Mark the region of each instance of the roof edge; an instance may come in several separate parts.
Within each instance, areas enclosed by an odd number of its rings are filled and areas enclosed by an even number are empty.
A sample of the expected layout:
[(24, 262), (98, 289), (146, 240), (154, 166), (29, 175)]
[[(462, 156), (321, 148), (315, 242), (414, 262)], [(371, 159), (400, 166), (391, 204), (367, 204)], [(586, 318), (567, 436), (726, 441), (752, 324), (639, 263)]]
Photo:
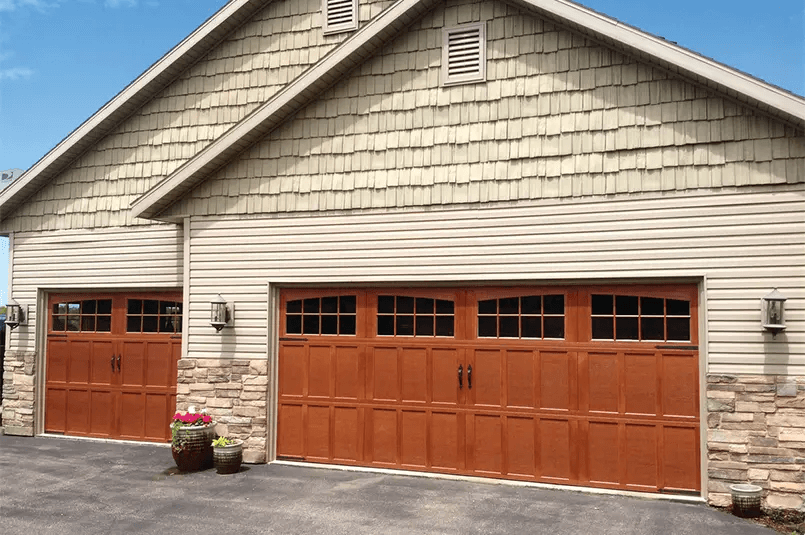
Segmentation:
[(799, 119), (805, 124), (805, 98), (729, 66), (605, 15), (569, 0), (519, 0), (518, 3), (528, 4), (537, 10), (550, 13), (557, 17), (587, 28), (594, 32), (617, 41), (630, 48), (635, 49), (716, 83), (731, 88), (737, 92)]

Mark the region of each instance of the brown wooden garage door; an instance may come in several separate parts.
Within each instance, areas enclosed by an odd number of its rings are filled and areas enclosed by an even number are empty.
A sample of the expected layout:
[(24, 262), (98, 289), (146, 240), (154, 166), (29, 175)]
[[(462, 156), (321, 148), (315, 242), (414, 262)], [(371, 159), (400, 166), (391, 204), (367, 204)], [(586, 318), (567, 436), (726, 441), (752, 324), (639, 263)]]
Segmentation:
[(696, 287), (621, 287), (582, 288), (487, 288), (483, 289), (285, 290), (281, 296), (278, 457), (306, 461), (404, 469), (654, 492), (696, 492), (700, 489), (698, 372)]
[(176, 398), (177, 363), (181, 353), (181, 334), (182, 312), (181, 294), (175, 293), (124, 294), (52, 295), (49, 300), (46, 379), (45, 431), (70, 435), (162, 442), (170, 440), (169, 424), (175, 410)]

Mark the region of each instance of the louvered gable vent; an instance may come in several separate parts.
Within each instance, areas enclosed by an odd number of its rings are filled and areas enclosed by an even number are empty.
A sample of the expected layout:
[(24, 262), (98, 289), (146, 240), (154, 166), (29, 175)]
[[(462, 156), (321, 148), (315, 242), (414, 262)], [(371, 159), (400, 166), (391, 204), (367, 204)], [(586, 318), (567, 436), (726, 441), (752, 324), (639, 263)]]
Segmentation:
[(324, 33), (337, 33), (357, 29), (358, 23), (358, 0), (323, 0), (324, 28)]
[(480, 23), (444, 29), (443, 34), (442, 69), (442, 84), (447, 85), (481, 81), (485, 80), (486, 62), (486, 52), (485, 23)]

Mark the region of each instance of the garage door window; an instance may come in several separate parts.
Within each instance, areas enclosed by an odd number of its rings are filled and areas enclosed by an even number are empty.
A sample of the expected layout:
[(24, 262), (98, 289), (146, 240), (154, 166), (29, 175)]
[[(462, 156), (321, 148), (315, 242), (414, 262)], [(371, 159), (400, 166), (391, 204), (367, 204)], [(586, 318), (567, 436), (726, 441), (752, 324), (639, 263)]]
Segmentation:
[(100, 300), (87, 300), (57, 303), (53, 304), (51, 328), (51, 332), (111, 332), (111, 322), (112, 302), (110, 298)]
[(691, 341), (690, 317), (690, 301), (640, 296), (592, 294), (592, 336), (594, 340), (631, 341)]
[(127, 333), (180, 333), (182, 321), (182, 303), (172, 301), (129, 299), (127, 303)]
[(356, 295), (343, 295), (341, 296), (333, 296), (293, 300), (286, 303), (286, 334), (327, 335), (356, 335)]
[(453, 337), (455, 333), (454, 329), (455, 321), (455, 306), (453, 301), (418, 297), (386, 295), (379, 295), (378, 299), (377, 316), (377, 334), (383, 336)]
[(478, 302), (478, 338), (554, 339), (564, 339), (564, 316), (565, 310), (564, 295), (556, 295), (531, 295), (498, 299), (482, 300)]

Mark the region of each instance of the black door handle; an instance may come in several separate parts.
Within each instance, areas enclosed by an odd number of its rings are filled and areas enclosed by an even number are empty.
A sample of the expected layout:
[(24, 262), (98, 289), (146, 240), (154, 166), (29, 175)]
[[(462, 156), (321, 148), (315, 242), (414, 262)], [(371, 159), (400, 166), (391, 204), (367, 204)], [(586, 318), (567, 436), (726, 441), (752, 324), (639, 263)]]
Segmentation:
[(463, 388), (463, 367), (461, 364), (458, 369), (458, 384), (460, 389)]
[(117, 367), (118, 373), (121, 369), (121, 357), (120, 353), (117, 357)]
[(471, 389), (472, 387), (472, 366), (470, 365), (469, 364), (467, 372), (467, 376), (468, 388)]
[(111, 368), (112, 372), (116, 371), (115, 370), (115, 357), (113, 354), (110, 360)]

